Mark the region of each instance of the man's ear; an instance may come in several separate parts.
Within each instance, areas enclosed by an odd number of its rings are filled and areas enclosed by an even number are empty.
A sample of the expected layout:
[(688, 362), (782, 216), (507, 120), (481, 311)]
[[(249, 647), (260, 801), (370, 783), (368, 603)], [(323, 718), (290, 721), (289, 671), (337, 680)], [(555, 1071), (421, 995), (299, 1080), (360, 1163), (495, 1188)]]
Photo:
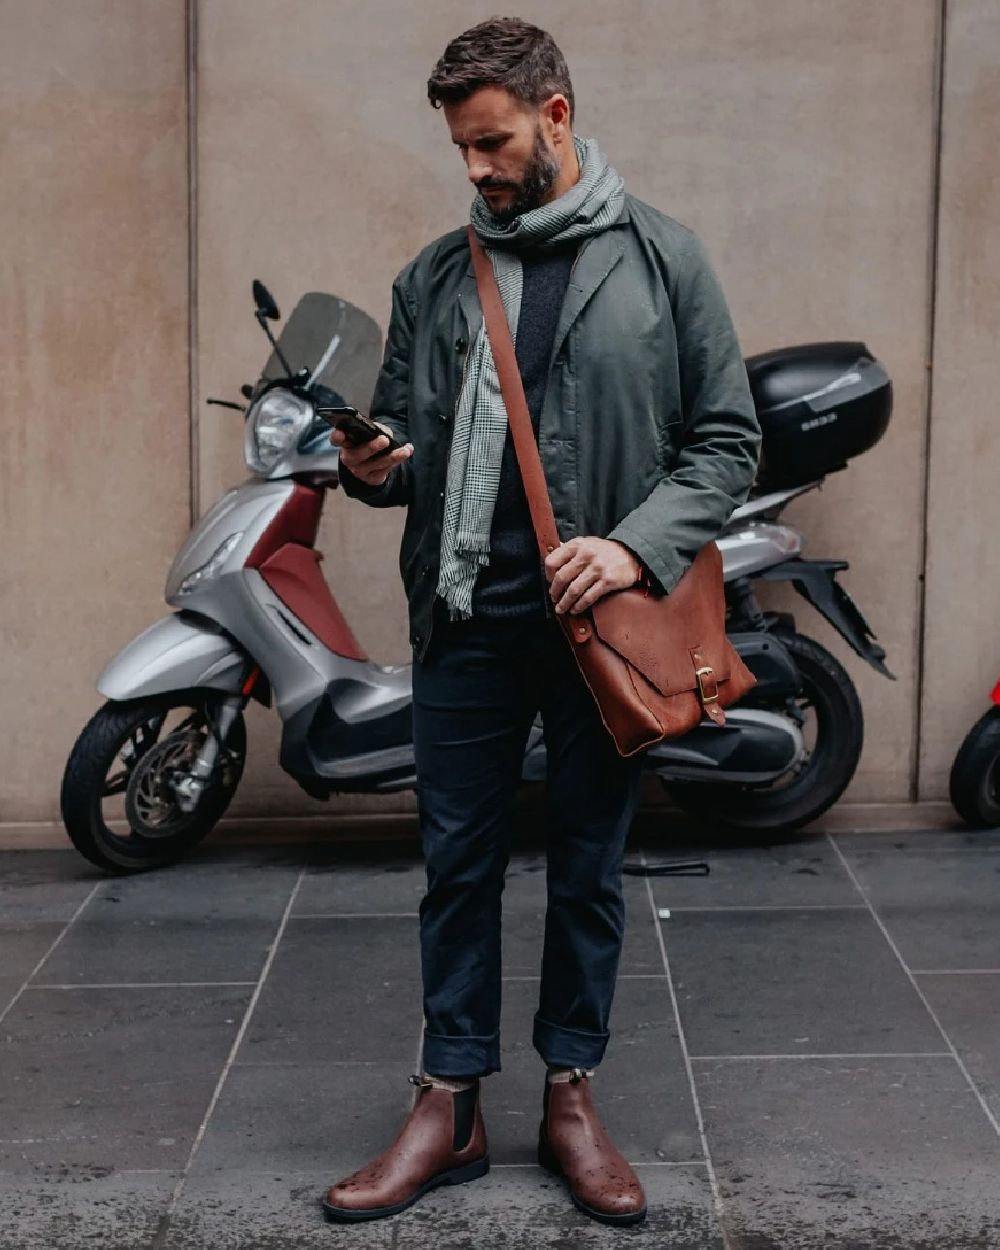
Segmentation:
[(566, 97), (561, 93), (556, 93), (547, 100), (542, 106), (542, 112), (549, 124), (550, 133), (555, 140), (563, 142), (567, 140), (571, 132), (570, 106)]

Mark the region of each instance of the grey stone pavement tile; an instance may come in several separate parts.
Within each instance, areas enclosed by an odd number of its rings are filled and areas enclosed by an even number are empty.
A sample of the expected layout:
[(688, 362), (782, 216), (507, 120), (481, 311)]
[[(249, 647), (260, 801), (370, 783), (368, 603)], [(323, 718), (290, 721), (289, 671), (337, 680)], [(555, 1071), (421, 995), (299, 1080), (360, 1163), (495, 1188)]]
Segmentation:
[(347, 919), (290, 918), (236, 1061), (241, 1062), (297, 1063), (348, 1059), (413, 1064), (422, 1020), (417, 920), (409, 917), (372, 918), (360, 917)]
[(398, 1217), (397, 1250), (426, 1250), (431, 1246), (449, 1250), (493, 1250), (529, 1247), (536, 1250), (604, 1250), (635, 1244), (673, 1250), (723, 1250), (714, 1214), (709, 1185), (704, 1167), (651, 1166), (638, 1169), (649, 1205), (647, 1220), (638, 1227), (619, 1229), (599, 1224), (572, 1207), (562, 1181), (536, 1168), (495, 1168), (482, 1180), (462, 1186), (434, 1191), (418, 1205)]
[(260, 870), (239, 862), (230, 865), (184, 864), (146, 874), (105, 880), (39, 974), (39, 983), (107, 983), (256, 980), (299, 872), (281, 865)]
[(120, 1171), (95, 1167), (87, 1170), (67, 1169), (65, 1176), (44, 1179), (0, 1172), (0, 1250), (148, 1250), (179, 1173), (167, 1171)]
[(308, 870), (296, 896), (292, 914), (337, 915), (347, 913), (412, 913), (417, 911), (426, 883), (426, 873), (421, 859), (396, 857), (380, 860), (353, 856)]
[[(833, 906), (864, 906), (863, 901), (833, 848), (826, 840), (813, 837), (808, 840), (774, 846), (718, 849), (704, 852), (711, 871), (707, 876), (674, 875), (649, 878), (657, 906), (674, 908), (795, 906), (802, 907)], [(646, 857), (649, 863), (671, 858), (647, 850)], [(677, 858), (689, 858), (687, 851)]]
[(294, 1065), (233, 1065), (192, 1164), (191, 1176), (218, 1171), (260, 1173), (271, 1170), (280, 1175), (309, 1176), (320, 1194), (333, 1182), (348, 1174), (390, 1145), (412, 1103), (414, 1088), (406, 1080), (412, 1065), (308, 1062)]
[(0, 921), (0, 1016), (64, 928), (64, 921), (9, 922)]
[(435, 1190), (410, 1209), (394, 1217), (366, 1224), (342, 1225), (324, 1223), (313, 1176), (291, 1175), (268, 1169), (259, 1173), (223, 1171), (198, 1174), (189, 1180), (163, 1245), (165, 1250), (321, 1250), (331, 1247), (370, 1250), (491, 1250), (531, 1248), (558, 1250), (608, 1250), (633, 1243), (682, 1250), (722, 1250), (704, 1168), (652, 1167), (640, 1169), (649, 1207), (647, 1222), (636, 1229), (614, 1229), (599, 1225), (573, 1208), (561, 1182), (536, 1168), (496, 1168), (476, 1182)]
[(1000, 854), (995, 850), (917, 851), (855, 850), (841, 842), (844, 855), (908, 966), (914, 970), (942, 970), (968, 968), (1000, 968)]
[(694, 1062), (694, 1069), (711, 1151), (725, 1207), (727, 1232), (733, 1250), (820, 1250), (990, 1250), (1000, 1244), (1000, 1143), (953, 1059), (921, 1058)]
[(338, 1226), (326, 1223), (320, 1203), (327, 1182), (313, 1174), (286, 1174), (270, 1167), (258, 1172), (215, 1170), (191, 1174), (158, 1250), (342, 1250), (392, 1250), (397, 1236), (396, 1217), (352, 1225)]
[(662, 923), (682, 1021), (691, 1055), (919, 1052), (939, 1052), (945, 1049), (940, 1034), (867, 910), (804, 910), (679, 912)]
[(170, 1169), (183, 1166), (244, 1013), (251, 991), (237, 988), (26, 990), (8, 1015), (0, 1032), (0, 1169), (42, 1177), (112, 1168)]
[(14, 850), (0, 852), (0, 921), (68, 921), (96, 884), (105, 879), (101, 873), (75, 853), (69, 851)]
[(1000, 833), (996, 830), (975, 831), (962, 826), (955, 817), (955, 826), (951, 828), (916, 830), (878, 830), (843, 832), (834, 835), (834, 839), (844, 853), (859, 851), (905, 851), (932, 852), (965, 850), (1000, 851)]
[[(620, 979), (611, 1015), (611, 1041), (594, 1083), (593, 1098), (610, 1133), (631, 1163), (683, 1162), (703, 1159), (697, 1123), (665, 978)], [(534, 1164), (545, 1067), (531, 1044), (532, 1021), (537, 1002), (537, 982), (505, 982), (503, 988), (502, 1037), (502, 1070), (483, 1083), (483, 1103), (492, 1160), (501, 1164)]]
[(974, 1082), (995, 1116), (1000, 1121), (1000, 973), (988, 974), (954, 975), (930, 974), (917, 976), (917, 981)]

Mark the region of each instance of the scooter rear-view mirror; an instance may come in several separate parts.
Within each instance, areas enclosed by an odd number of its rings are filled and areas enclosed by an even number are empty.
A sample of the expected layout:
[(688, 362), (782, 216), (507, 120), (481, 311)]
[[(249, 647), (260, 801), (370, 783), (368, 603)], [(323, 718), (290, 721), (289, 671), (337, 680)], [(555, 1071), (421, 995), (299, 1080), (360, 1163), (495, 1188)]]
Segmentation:
[(256, 308), (259, 315), (269, 320), (280, 320), (280, 312), (273, 297), (263, 283), (254, 278), (252, 286), (252, 293)]

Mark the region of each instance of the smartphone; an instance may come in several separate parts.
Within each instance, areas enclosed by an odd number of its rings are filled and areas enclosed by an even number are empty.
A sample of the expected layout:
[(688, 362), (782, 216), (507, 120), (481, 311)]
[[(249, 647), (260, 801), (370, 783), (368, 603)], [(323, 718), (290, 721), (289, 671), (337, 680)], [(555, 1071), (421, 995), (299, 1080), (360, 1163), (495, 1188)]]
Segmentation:
[[(361, 446), (386, 433), (372, 420), (354, 408), (344, 407), (320, 409), (321, 414), (327, 417), (336, 429), (343, 431), (349, 443), (353, 446)], [(390, 444), (378, 454), (386, 453), (399, 449), (404, 445), (388, 434)]]

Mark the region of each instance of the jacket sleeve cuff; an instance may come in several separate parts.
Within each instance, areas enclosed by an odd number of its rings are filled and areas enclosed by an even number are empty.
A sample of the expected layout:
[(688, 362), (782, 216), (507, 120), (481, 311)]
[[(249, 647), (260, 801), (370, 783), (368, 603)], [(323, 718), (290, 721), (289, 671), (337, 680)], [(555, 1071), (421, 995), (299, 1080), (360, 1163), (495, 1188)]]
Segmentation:
[(667, 556), (651, 544), (642, 536), (623, 522), (607, 535), (607, 539), (621, 543), (634, 553), (649, 572), (653, 590), (663, 593), (669, 593), (680, 579), (685, 569), (679, 559)]
[(341, 461), (338, 472), (341, 486), (348, 497), (357, 498), (365, 502), (376, 502), (388, 495), (391, 488), (395, 468), (389, 475), (384, 483), (379, 486), (374, 486), (364, 482), (350, 471)]

